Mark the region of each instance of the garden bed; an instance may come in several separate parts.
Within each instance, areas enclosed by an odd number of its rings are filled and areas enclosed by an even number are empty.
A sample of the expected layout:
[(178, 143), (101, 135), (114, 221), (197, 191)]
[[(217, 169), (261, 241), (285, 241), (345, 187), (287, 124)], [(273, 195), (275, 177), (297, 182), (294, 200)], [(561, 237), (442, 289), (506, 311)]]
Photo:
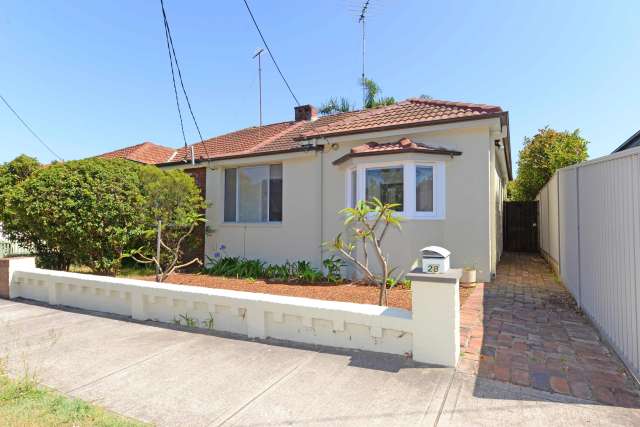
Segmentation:
[[(195, 274), (180, 274), (171, 274), (165, 283), (250, 292), (299, 297), (366, 304), (378, 304), (378, 287), (355, 283), (335, 284), (298, 284), (266, 282), (262, 280), (239, 279)], [(388, 290), (388, 306), (411, 310), (411, 290), (398, 287)], [(469, 290), (461, 289), (461, 305), (470, 294)], [(155, 281), (155, 276), (139, 276), (133, 278), (151, 281)]]
[[(327, 300), (368, 304), (378, 304), (378, 287), (354, 283), (338, 284), (298, 284), (266, 282), (262, 280), (239, 279), (195, 274), (184, 274), (180, 273), (170, 275), (166, 283), (241, 291)], [(395, 288), (389, 290), (388, 295), (389, 306), (411, 310), (411, 290)], [(155, 276), (143, 276), (134, 278), (151, 281), (155, 280)]]

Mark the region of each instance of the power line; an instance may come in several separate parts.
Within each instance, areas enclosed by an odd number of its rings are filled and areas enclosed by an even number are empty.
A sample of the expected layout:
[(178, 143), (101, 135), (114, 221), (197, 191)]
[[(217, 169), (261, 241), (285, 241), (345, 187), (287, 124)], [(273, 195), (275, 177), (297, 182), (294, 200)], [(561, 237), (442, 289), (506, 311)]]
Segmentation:
[(292, 90), (290, 86), (279, 67), (276, 60), (269, 47), (256, 21), (247, 1), (248, 0), (243, 0), (246, 7), (257, 30), (276, 68), (297, 105), (300, 106), (300, 103)]
[(204, 149), (207, 159), (210, 159), (207, 147), (192, 109), (186, 89), (184, 85), (178, 60), (175, 50), (168, 20), (164, 6), (163, 0), (160, 0), (163, 16), (165, 28), (165, 34), (167, 41), (167, 46), (169, 53), (171, 64), (171, 68), (174, 90), (175, 95), (178, 108), (185, 147), (187, 146), (186, 139), (184, 135), (184, 130), (175, 81), (173, 62), (175, 62), (176, 69), (178, 73), (178, 77), (189, 111)]
[(170, 62), (171, 73), (176, 104), (179, 116), (179, 118), (185, 149), (187, 146), (186, 136), (185, 134), (183, 120), (179, 100), (175, 78), (174, 67), (174, 62), (172, 52), (170, 46), (170, 41), (168, 27), (168, 23), (165, 12), (164, 8), (163, 1), (161, 0), (161, 4), (164, 22), (165, 31), (165, 35), (167, 46)]
[(20, 116), (12, 107), (4, 97), (0, 93), (0, 98), (4, 103), (18, 119), (27, 130), (47, 149), (54, 157), (58, 158), (58, 160), (63, 161), (63, 159), (48, 146), (35, 132)]

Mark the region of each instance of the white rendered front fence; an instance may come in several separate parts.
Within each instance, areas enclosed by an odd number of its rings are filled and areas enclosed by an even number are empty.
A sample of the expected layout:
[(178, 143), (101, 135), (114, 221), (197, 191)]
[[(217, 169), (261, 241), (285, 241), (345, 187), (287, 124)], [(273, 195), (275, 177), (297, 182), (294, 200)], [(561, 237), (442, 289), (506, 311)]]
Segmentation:
[(127, 316), (137, 320), (153, 320), (245, 335), (251, 338), (271, 338), (313, 344), (413, 356), (416, 361), (454, 367), (459, 357), (459, 303), (457, 278), (447, 281), (423, 282), (414, 279), (413, 311), (372, 305), (329, 301), (255, 293), (168, 284), (39, 269), (25, 265), (25, 258), (9, 277), (11, 298), (24, 298), (47, 303)]

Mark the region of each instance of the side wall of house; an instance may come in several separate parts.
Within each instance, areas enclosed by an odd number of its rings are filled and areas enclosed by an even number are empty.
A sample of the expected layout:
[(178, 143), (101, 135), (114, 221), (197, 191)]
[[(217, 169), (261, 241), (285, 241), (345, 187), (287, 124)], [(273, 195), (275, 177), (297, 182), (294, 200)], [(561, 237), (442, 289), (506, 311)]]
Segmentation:
[(492, 272), (495, 272), (503, 250), (503, 213), (504, 201), (506, 197), (506, 188), (508, 180), (506, 165), (503, 161), (504, 153), (502, 149), (496, 147), (492, 143), (491, 152), (491, 203), (490, 210), (492, 231), (491, 232), (491, 260)]

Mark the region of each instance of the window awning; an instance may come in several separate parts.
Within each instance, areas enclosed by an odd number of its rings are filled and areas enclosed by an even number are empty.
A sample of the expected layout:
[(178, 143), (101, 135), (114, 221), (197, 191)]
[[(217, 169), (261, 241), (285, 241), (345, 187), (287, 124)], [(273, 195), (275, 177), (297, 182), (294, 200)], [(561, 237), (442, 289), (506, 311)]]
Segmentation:
[(461, 155), (462, 151), (453, 150), (443, 147), (432, 146), (417, 142), (415, 142), (408, 138), (403, 138), (398, 141), (393, 143), (385, 143), (371, 142), (352, 148), (349, 153), (339, 158), (333, 162), (334, 166), (340, 164), (352, 158), (357, 157), (391, 154), (416, 153), (442, 155), (457, 156)]

